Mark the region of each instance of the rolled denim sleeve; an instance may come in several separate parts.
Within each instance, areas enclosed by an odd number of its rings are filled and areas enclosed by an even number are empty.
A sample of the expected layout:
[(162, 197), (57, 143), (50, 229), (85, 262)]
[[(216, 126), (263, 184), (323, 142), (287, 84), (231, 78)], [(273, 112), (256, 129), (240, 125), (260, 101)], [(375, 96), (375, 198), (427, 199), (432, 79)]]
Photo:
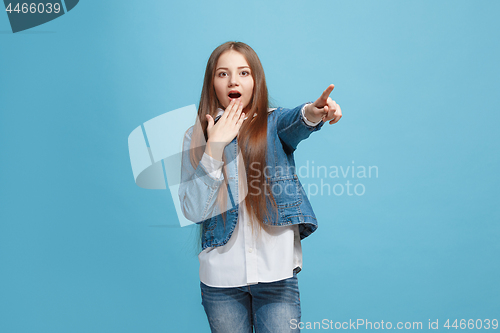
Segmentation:
[(278, 111), (277, 122), (277, 129), (278, 135), (285, 147), (292, 153), (300, 142), (308, 137), (313, 132), (320, 130), (324, 123), (321, 119), (317, 124), (312, 126), (310, 121), (306, 121), (305, 116), (303, 112), (303, 108), (310, 103), (306, 103), (292, 109), (281, 109)]
[(190, 158), (190, 148), (192, 128), (186, 132), (183, 142), (181, 174), (181, 180), (178, 193), (183, 213), (187, 219), (195, 223), (200, 223), (210, 217), (216, 202), (218, 191), (224, 180), (222, 169), (224, 162), (215, 160), (215, 159), (210, 160), (208, 155), (204, 154), (200, 162), (195, 169), (192, 164)]

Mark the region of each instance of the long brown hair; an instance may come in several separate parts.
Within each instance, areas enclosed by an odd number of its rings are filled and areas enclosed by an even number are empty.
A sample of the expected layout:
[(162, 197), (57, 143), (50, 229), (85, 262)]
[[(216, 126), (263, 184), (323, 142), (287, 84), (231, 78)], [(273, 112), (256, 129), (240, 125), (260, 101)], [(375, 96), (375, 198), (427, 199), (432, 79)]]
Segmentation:
[[(252, 98), (244, 111), (247, 117), (239, 131), (237, 142), (244, 162), (248, 188), (248, 194), (245, 199), (244, 204), (251, 218), (257, 220), (260, 227), (264, 225), (263, 221), (265, 217), (270, 218), (266, 202), (266, 195), (268, 195), (272, 206), (277, 207), (266, 177), (267, 127), (269, 100), (264, 71), (261, 63), (255, 51), (245, 43), (231, 41), (218, 46), (212, 53), (207, 63), (202, 91), (197, 115), (202, 131), (193, 132), (191, 147), (198, 147), (191, 150), (191, 162), (196, 169), (206, 147), (202, 143), (206, 143), (208, 122), (205, 115), (210, 114), (214, 119), (218, 108), (223, 108), (216, 95), (214, 84), (214, 80), (217, 62), (222, 54), (227, 51), (233, 50), (243, 55), (249, 64), (254, 82)], [(219, 189), (217, 200), (221, 208), (224, 224), (226, 220), (227, 180), (225, 168), (223, 168), (224, 182)], [(227, 165), (223, 155), (224, 166)]]

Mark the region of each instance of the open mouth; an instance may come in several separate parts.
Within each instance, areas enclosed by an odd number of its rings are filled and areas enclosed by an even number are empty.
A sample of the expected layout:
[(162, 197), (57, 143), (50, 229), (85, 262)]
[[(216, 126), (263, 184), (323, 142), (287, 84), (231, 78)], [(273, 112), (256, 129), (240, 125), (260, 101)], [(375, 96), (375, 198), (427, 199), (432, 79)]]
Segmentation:
[(241, 97), (241, 93), (240, 93), (236, 91), (232, 91), (228, 94), (229, 98), (233, 99)]

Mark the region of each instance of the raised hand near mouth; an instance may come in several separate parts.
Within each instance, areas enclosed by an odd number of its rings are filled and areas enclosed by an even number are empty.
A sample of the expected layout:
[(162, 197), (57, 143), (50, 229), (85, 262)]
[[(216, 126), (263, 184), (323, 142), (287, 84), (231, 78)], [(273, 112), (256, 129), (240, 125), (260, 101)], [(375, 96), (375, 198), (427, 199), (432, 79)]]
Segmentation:
[(216, 124), (214, 124), (214, 119), (208, 113), (206, 116), (208, 122), (207, 131), (208, 139), (205, 152), (213, 158), (220, 161), (222, 158), (224, 147), (236, 137), (245, 118), (245, 113), (242, 112), (243, 106), (241, 102), (241, 98), (236, 99), (232, 99), (230, 103)]

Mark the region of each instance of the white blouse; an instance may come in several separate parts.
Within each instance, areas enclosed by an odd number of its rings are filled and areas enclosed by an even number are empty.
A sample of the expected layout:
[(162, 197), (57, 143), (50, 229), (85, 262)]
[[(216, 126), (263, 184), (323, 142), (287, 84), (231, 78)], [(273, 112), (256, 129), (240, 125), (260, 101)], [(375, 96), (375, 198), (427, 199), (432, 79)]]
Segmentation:
[[(261, 282), (270, 282), (282, 280), (293, 276), (293, 270), (297, 267), (302, 269), (302, 251), (298, 225), (280, 226), (263, 226), (259, 234), (257, 220), (251, 219), (244, 204), (239, 204), (238, 220), (232, 235), (225, 245), (218, 247), (209, 247), (200, 252), (198, 256), (200, 264), (200, 281), (209, 286), (216, 287), (235, 287), (244, 286)], [(200, 161), (213, 178), (221, 179), (223, 162), (214, 159), (205, 153)], [(246, 180), (241, 178), (246, 174), (241, 168), (243, 163), (239, 163), (241, 158), (237, 158), (239, 184), (238, 188), (239, 198), (244, 198), (248, 192)], [(312, 127), (320, 122), (313, 123), (307, 120), (304, 113), (304, 108), (302, 108), (302, 115), (305, 122)], [(222, 109), (218, 115), (223, 114)], [(254, 231), (252, 233), (252, 223)]]

